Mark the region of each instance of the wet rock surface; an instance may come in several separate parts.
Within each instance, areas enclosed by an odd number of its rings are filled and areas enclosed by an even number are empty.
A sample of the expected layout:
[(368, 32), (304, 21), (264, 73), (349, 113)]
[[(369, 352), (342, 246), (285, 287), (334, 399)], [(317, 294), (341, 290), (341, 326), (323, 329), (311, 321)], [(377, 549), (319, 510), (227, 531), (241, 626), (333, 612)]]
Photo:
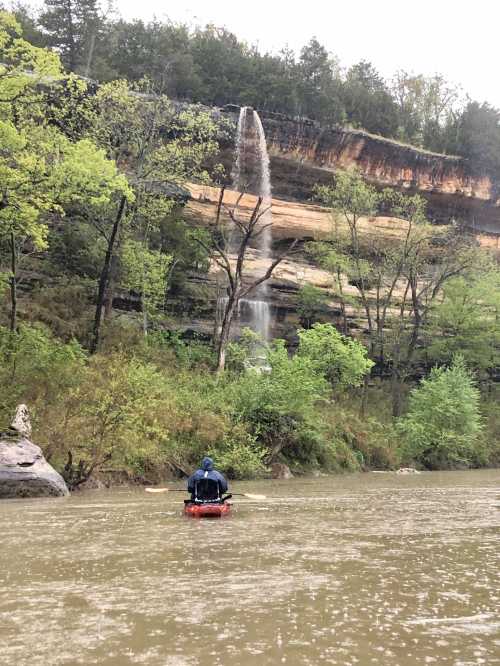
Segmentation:
[(21, 498), (59, 496), (69, 495), (69, 491), (63, 478), (46, 461), (40, 448), (30, 441), (32, 429), (28, 407), (24, 403), (17, 406), (15, 417), (7, 430), (0, 434), (0, 498)]
[(273, 463), (271, 466), (271, 473), (273, 479), (290, 479), (294, 477), (290, 469), (286, 464), (280, 463)]
[(24, 437), (14, 441), (12, 436), (1, 435), (0, 444), (0, 499), (11, 498), (20, 498), (62, 496), (68, 495), (69, 491), (63, 479), (45, 459), (40, 448)]

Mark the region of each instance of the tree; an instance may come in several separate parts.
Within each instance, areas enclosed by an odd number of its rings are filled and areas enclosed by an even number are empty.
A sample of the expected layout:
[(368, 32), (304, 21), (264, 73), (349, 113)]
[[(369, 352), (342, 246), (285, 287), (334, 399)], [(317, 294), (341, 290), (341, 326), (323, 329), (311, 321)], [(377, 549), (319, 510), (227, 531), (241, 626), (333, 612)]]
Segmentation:
[(273, 340), (268, 352), (267, 359), (270, 371), (264, 372), (250, 369), (241, 375), (237, 382), (226, 386), (225, 391), (231, 394), (231, 400), (237, 419), (250, 424), (251, 432), (266, 449), (266, 462), (271, 463), (283, 455), (293, 455), (294, 451), (299, 452), (310, 461), (312, 456), (312, 451), (318, 445), (319, 433), (318, 425), (314, 420), (314, 408), (317, 402), (328, 398), (328, 383), (322, 372), (318, 371), (314, 361), (306, 355), (296, 354), (290, 357), (285, 346), (285, 340)]
[[(316, 189), (316, 195), (324, 203), (333, 209), (334, 223), (337, 218), (341, 216), (343, 223), (347, 225), (349, 248), (345, 244), (344, 239), (341, 240), (343, 253), (350, 255), (352, 263), (351, 268), (366, 316), (370, 338), (371, 354), (374, 349), (374, 334), (375, 326), (368, 296), (369, 285), (368, 272), (368, 265), (362, 254), (361, 242), (362, 236), (359, 227), (362, 218), (371, 216), (375, 214), (380, 202), (380, 195), (374, 188), (366, 183), (358, 172), (338, 172), (335, 177), (335, 187), (321, 186)], [(333, 243), (336, 244), (339, 240), (339, 230), (338, 225), (334, 231)], [(340, 271), (342, 262), (335, 260), (335, 272)], [(340, 275), (338, 275), (340, 289), (341, 287)], [(349, 266), (344, 261), (344, 266)]]
[(301, 323), (305, 328), (310, 328), (324, 309), (326, 304), (327, 296), (323, 290), (306, 282), (300, 289), (298, 295), (297, 312), (299, 315)]
[[(425, 215), (425, 201), (417, 195), (408, 196), (389, 190), (379, 193), (355, 172), (337, 173), (334, 188), (322, 186), (316, 189), (320, 198), (332, 207), (334, 218), (343, 221), (347, 228), (347, 239), (341, 239), (342, 254), (348, 255), (344, 265), (347, 269), (349, 282), (357, 289), (366, 320), (370, 357), (377, 362), (380, 370), (389, 365), (392, 378), (393, 410), (395, 417), (400, 414), (403, 382), (411, 371), (419, 344), (428, 322), (430, 313), (448, 280), (467, 271), (476, 262), (477, 250), (471, 237), (459, 233), (455, 227), (437, 228), (428, 222)], [(374, 215), (379, 208), (397, 218), (398, 231), (391, 236), (369, 233), (369, 228), (363, 226), (362, 219)], [(335, 252), (335, 240), (339, 234), (337, 230), (332, 243)]]
[(245, 43), (238, 41), (237, 37), (225, 28), (219, 28), (213, 25), (208, 25), (202, 29), (196, 29), (191, 39), (190, 49), (201, 83), (196, 100), (210, 104), (221, 105), (229, 103), (240, 103), (243, 92), (251, 85), (250, 51)]
[(168, 428), (162, 417), (162, 405), (165, 406), (166, 382), (161, 372), (152, 365), (124, 356), (93, 357), (87, 367), (82, 381), (65, 397), (61, 420), (64, 424), (65, 430), (74, 433), (67, 448), (68, 460), (62, 474), (72, 487), (79, 485), (105, 464), (126, 464), (134, 459), (140, 461), (148, 457), (158, 456), (159, 443), (168, 437)]
[(374, 363), (367, 358), (367, 349), (357, 341), (344, 337), (330, 324), (315, 323), (310, 330), (299, 330), (299, 345), (297, 355), (311, 360), (315, 369), (327, 379), (334, 388), (341, 389), (354, 386), (358, 386), (362, 383), (364, 376), (368, 374)]
[(450, 363), (454, 355), (461, 354), (469, 366), (483, 379), (500, 366), (500, 273), (497, 268), (486, 267), (482, 270), (478, 268), (471, 273), (450, 280), (443, 289), (442, 297), (435, 305), (430, 313), (428, 330), (426, 332), (426, 355), (433, 361), (439, 363)]
[(473, 170), (480, 174), (488, 173), (495, 179), (500, 177), (500, 110), (492, 107), (486, 103), (469, 102), (463, 113), (457, 121), (456, 126), (456, 142), (455, 147), (457, 153), (467, 158)]
[(439, 74), (429, 77), (411, 74), (400, 69), (395, 75), (392, 82), (391, 89), (395, 101), (398, 107), (399, 136), (404, 140), (415, 145), (419, 145), (434, 151), (446, 151), (450, 148), (448, 130), (455, 123), (460, 111), (461, 101), (460, 89), (450, 84)]
[(63, 63), (71, 72), (77, 72), (86, 76), (90, 75), (93, 56), (96, 44), (104, 27), (104, 20), (97, 0), (45, 0), (45, 10), (40, 17), (39, 22), (47, 36), (48, 46), (58, 49)]
[(301, 115), (311, 117), (328, 124), (344, 122), (344, 110), (341, 95), (341, 85), (338, 61), (320, 44), (316, 38), (312, 38), (307, 45), (302, 48), (298, 65), (298, 92)]
[(386, 83), (371, 63), (365, 61), (361, 61), (350, 68), (347, 73), (343, 91), (343, 97), (347, 118), (349, 122), (370, 132), (393, 138), (397, 132), (397, 109)]
[(428, 378), (422, 380), (419, 386), (411, 392), (407, 414), (399, 421), (400, 431), (406, 439), (406, 456), (430, 469), (440, 469), (458, 466), (469, 466), (485, 461), (481, 460), (482, 454), (479, 440), (482, 430), (482, 420), (479, 409), (480, 403), (480, 394), (462, 358), (457, 356), (450, 367), (434, 367)]
[(217, 348), (217, 370), (220, 374), (224, 370), (227, 346), (229, 342), (231, 329), (239, 301), (254, 292), (260, 285), (269, 280), (277, 266), (283, 261), (285, 257), (296, 245), (295, 240), (287, 250), (276, 257), (269, 265), (264, 274), (250, 281), (244, 280), (244, 266), (249, 247), (264, 233), (269, 226), (264, 219), (268, 208), (262, 209), (262, 198), (258, 199), (248, 220), (243, 218), (238, 211), (242, 194), (234, 207), (226, 210), (234, 229), (234, 236), (239, 235), (238, 245), (235, 251), (236, 261), (234, 265), (230, 262), (227, 239), (232, 235), (228, 229), (223, 227), (221, 223), (221, 216), (224, 194), (224, 187), (220, 193), (215, 222), (211, 229), (209, 240), (198, 235), (195, 239), (207, 252), (216, 265), (222, 270), (227, 279), (228, 298), (225, 306)]
[(47, 248), (48, 223), (47, 216), (48, 212), (62, 214), (64, 205), (82, 203), (94, 207), (108, 203), (114, 191), (126, 188), (126, 180), (116, 173), (116, 167), (88, 139), (72, 143), (56, 128), (47, 124), (44, 117), (43, 98), (38, 91), (37, 84), (48, 77), (62, 78), (58, 57), (46, 50), (33, 47), (19, 37), (19, 27), (9, 14), (0, 13), (0, 44), (3, 56), (0, 68), (0, 132), (2, 147), (0, 155), (0, 172), (2, 183), (2, 197), (0, 203), (0, 238), (9, 245), (10, 261), (11, 305), (10, 328), (14, 331), (17, 325), (17, 292), (20, 255), (24, 249), (29, 253), (38, 252)]
[[(143, 260), (142, 274), (145, 281), (140, 291), (143, 297), (144, 330), (147, 331), (148, 295), (150, 289), (146, 282), (152, 276), (151, 267), (152, 251), (165, 270), (168, 247), (150, 247), (154, 238), (158, 236), (161, 224), (170, 214), (175, 203), (172, 193), (176, 185), (189, 179), (207, 183), (211, 179), (205, 164), (216, 157), (218, 149), (218, 127), (206, 110), (196, 109), (176, 110), (168, 98), (149, 81), (139, 83), (140, 96), (123, 80), (102, 86), (97, 95), (97, 110), (92, 135), (129, 175), (134, 187), (134, 203), (128, 211), (124, 197), (120, 202), (114, 218), (101, 219), (89, 214), (88, 221), (98, 227), (106, 240), (107, 248), (99, 282), (91, 347), (92, 351), (97, 350), (105, 301), (113, 301), (109, 289), (117, 279), (118, 251), (127, 234), (132, 234), (133, 240), (142, 243), (142, 250), (135, 253), (133, 272), (137, 275), (137, 260)], [(212, 170), (218, 174), (217, 163)]]
[(172, 260), (170, 256), (158, 250), (152, 250), (139, 241), (129, 240), (124, 243), (121, 258), (123, 266), (122, 285), (142, 296), (143, 320), (143, 333), (147, 336), (149, 319), (164, 305), (167, 282), (168, 270)]

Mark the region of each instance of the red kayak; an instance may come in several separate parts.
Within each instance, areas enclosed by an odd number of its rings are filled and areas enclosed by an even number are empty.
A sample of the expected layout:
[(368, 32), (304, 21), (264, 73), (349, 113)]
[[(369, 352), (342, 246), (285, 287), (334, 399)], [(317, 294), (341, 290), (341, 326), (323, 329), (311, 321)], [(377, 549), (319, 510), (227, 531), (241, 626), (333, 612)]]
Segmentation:
[(188, 503), (184, 505), (184, 513), (189, 516), (196, 517), (221, 517), (229, 514), (231, 509), (231, 504), (225, 502), (223, 503), (204, 503), (202, 504)]

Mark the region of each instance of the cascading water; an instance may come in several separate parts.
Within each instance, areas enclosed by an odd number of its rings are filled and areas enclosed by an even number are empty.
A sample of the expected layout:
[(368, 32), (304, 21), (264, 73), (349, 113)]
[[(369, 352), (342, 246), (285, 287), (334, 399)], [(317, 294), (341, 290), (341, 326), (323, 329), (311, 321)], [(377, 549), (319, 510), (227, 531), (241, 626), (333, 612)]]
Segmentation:
[[(257, 112), (250, 107), (241, 107), (237, 131), (236, 156), (234, 167), (232, 174), (233, 182), (233, 189), (240, 192), (247, 192), (262, 197), (261, 211), (265, 211), (260, 220), (260, 224), (265, 227), (264, 231), (259, 235), (257, 249), (263, 262), (267, 268), (271, 255), (272, 234), (271, 229), (272, 218), (271, 203), (272, 198), (269, 159), (264, 131), (261, 120)], [(252, 299), (241, 299), (238, 308), (238, 316), (241, 323), (246, 323), (261, 336), (264, 342), (268, 341), (271, 321), (267, 284), (263, 283), (257, 289)]]

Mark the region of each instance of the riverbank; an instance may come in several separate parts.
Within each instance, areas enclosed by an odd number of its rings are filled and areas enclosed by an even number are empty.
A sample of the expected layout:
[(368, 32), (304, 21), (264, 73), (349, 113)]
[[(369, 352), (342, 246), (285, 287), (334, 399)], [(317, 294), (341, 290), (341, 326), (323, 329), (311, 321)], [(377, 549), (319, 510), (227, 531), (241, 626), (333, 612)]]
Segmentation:
[[(309, 348), (290, 357), (282, 341), (276, 341), (268, 350), (271, 372), (256, 372), (245, 365), (248, 351), (243, 342), (232, 343), (228, 355), (228, 368), (222, 376), (214, 372), (213, 348), (201, 341), (186, 341), (159, 331), (144, 337), (137, 329), (116, 331), (106, 339), (103, 351), (90, 357), (74, 339), (67, 344), (39, 327), (23, 327), (19, 333), (0, 336), (0, 346), (6, 351), (0, 364), (1, 417), (9, 424), (19, 402), (26, 402), (33, 416), (33, 442), (41, 447), (47, 460), (73, 487), (102, 470), (115, 470), (116, 481), (138, 479), (148, 484), (160, 484), (168, 477), (187, 477), (205, 454), (214, 458), (219, 469), (232, 479), (262, 477), (273, 463), (288, 465), (293, 474), (397, 469), (401, 467), (477, 467), (495, 465), (500, 461), (500, 425), (495, 387), (479, 396), (478, 391), (471, 394), (478, 401), (475, 432), (452, 431), (457, 422), (451, 417), (467, 403), (435, 397), (415, 422), (430, 425), (428, 449), (440, 453), (432, 458), (409, 445), (400, 420), (391, 415), (391, 387), (384, 381), (371, 380), (363, 386), (343, 386), (341, 382), (361, 364), (366, 365), (363, 349), (341, 338), (333, 327), (308, 330), (308, 343), (319, 344), (319, 355)], [(447, 403), (452, 410), (448, 424), (434, 408)], [(325, 344), (335, 344), (330, 363), (324, 370)], [(325, 378), (332, 367), (333, 384)]]

